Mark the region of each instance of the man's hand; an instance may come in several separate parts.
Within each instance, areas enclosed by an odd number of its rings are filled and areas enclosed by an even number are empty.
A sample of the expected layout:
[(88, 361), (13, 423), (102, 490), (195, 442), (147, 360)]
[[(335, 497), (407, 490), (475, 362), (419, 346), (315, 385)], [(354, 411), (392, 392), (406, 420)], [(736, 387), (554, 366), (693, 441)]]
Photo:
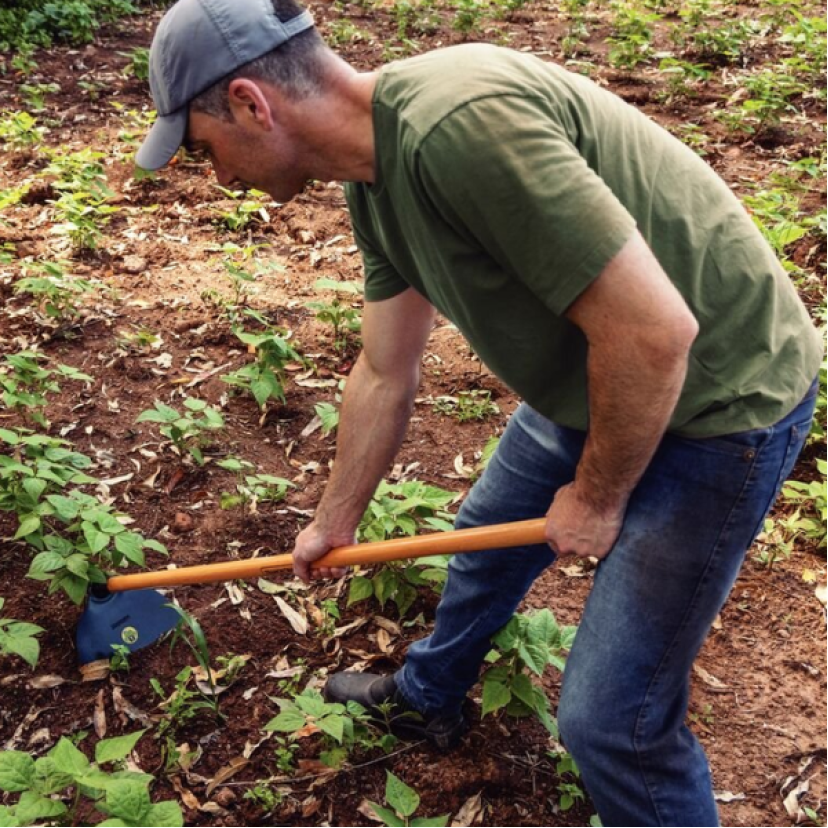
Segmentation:
[(293, 568), (295, 574), (306, 584), (310, 582), (312, 578), (339, 578), (346, 574), (348, 568), (335, 568), (323, 567), (311, 569), (311, 564), (323, 556), (333, 548), (354, 543), (355, 539), (354, 533), (337, 535), (326, 532), (316, 523), (312, 523), (298, 534), (293, 552), (294, 563)]
[(621, 530), (625, 511), (623, 507), (601, 508), (580, 493), (576, 482), (562, 487), (558, 491), (548, 512), (545, 530), (546, 540), (559, 557), (571, 554), (580, 557), (595, 557), (601, 559), (609, 554)]

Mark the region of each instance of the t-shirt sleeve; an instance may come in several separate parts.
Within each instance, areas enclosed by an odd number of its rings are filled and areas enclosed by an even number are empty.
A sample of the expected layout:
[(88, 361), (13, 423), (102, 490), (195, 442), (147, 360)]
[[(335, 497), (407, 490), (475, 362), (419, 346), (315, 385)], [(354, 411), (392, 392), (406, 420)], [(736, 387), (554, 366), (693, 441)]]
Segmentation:
[(423, 184), (439, 211), (459, 234), (469, 236), (504, 268), (522, 282), (552, 311), (561, 316), (629, 239), (636, 228), (634, 219), (607, 185), (587, 163), (545, 102), (520, 96), (502, 96), (469, 102), (443, 119), (422, 142), (420, 150), (420, 173)]
[(345, 189), (354, 237), (363, 259), (364, 273), (364, 299), (368, 302), (380, 301), (391, 298), (406, 290), (409, 286), (389, 260), (372, 237), (370, 220), (367, 206), (364, 202), (364, 196), (358, 192), (358, 186), (348, 185)]

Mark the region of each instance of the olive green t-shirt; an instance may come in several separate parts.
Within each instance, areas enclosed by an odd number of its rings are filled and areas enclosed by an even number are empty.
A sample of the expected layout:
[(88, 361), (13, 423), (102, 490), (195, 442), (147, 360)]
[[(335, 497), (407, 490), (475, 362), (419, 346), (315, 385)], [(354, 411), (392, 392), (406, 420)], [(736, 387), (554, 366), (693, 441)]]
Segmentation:
[(700, 332), (692, 348), (686, 382), (669, 426), (671, 431), (694, 437), (713, 436), (769, 425), (792, 410), (816, 376), (821, 359), (822, 343), (786, 274), (739, 201), (720, 178), (689, 149), (634, 108), (587, 79), (532, 56), (478, 43), (444, 49), (389, 65), (380, 72), (373, 105), (377, 171), (374, 183), (345, 186), (354, 232), (365, 261), (367, 301), (384, 300), (412, 286), (459, 328), (484, 363), (536, 410), (563, 426), (588, 429), (586, 338), (563, 314), (638, 228), (699, 322)]

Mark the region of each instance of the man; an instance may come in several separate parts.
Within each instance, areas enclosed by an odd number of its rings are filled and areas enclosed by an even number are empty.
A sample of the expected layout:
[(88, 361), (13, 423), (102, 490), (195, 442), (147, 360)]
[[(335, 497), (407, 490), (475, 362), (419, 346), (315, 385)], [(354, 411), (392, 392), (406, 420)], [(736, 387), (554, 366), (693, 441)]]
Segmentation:
[[(822, 345), (792, 287), (749, 218), (724, 183), (694, 154), (638, 112), (588, 80), (524, 55), (480, 44), (441, 50), (360, 75), (324, 46), (307, 14), (289, 0), (182, 0), (163, 18), (151, 51), (151, 87), (160, 117), (138, 154), (139, 165), (157, 169), (182, 145), (207, 153), (223, 186), (252, 185), (285, 202), (312, 180), (344, 180), (355, 234), (365, 260), (364, 349), (350, 376), (342, 406), (336, 462), (313, 522), (296, 537), (295, 572), (307, 582), (312, 563), (333, 547), (351, 542), (366, 505), (403, 439), (419, 380), (420, 361), (437, 309), (456, 323), (488, 366), (526, 400), (512, 419), (486, 472), (460, 509), (458, 527), (547, 516), (546, 545), (460, 556), (452, 562), (432, 636), (411, 646), (404, 667), (391, 677), (341, 672), (328, 682), (327, 697), (373, 705), (391, 698), (403, 712), (397, 731), (451, 748), (465, 729), (464, 702), (494, 632), (508, 621), (535, 577), (560, 554), (601, 558), (566, 671), (558, 714), (562, 736), (606, 825), (712, 825), (717, 819), (707, 761), (685, 722), (690, 667), (780, 486), (789, 473), (809, 428)], [(321, 577), (340, 576), (342, 571), (318, 568)]]

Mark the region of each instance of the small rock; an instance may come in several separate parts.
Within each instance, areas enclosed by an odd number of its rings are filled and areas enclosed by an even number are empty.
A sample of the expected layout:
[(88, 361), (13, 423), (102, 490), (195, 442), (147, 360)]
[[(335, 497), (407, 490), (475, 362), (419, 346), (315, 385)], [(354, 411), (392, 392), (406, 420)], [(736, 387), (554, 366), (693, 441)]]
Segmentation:
[(182, 512), (176, 512), (173, 523), (171, 528), (174, 533), (181, 534), (192, 531), (194, 527), (194, 523), (193, 519), (189, 514)]
[(138, 274), (147, 269), (147, 261), (142, 257), (135, 255), (128, 255), (124, 257), (121, 267), (124, 272), (131, 274)]
[(215, 792), (215, 793), (211, 799), (222, 807), (229, 808), (236, 800), (236, 794), (231, 789), (224, 787)]

